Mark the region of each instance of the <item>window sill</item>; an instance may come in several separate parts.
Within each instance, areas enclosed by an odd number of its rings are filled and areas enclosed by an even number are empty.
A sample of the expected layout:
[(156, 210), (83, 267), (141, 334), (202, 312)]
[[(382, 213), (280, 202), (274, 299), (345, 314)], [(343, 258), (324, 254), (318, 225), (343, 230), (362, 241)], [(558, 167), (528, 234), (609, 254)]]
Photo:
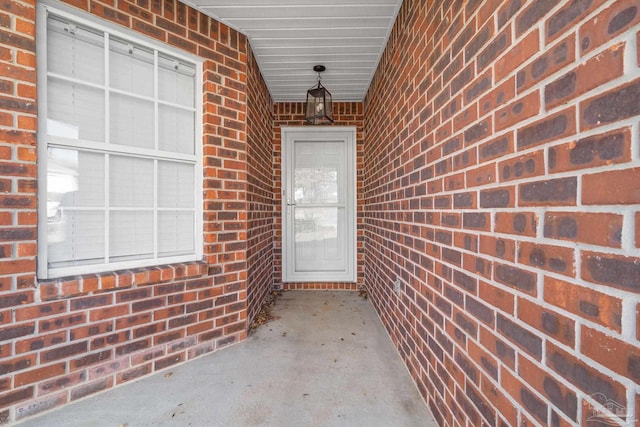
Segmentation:
[(49, 301), (90, 294), (130, 288), (179, 280), (198, 278), (206, 275), (208, 271), (208, 265), (203, 261), (180, 263), (112, 272), (65, 277), (38, 281), (37, 286), (40, 291), (40, 297), (42, 301)]

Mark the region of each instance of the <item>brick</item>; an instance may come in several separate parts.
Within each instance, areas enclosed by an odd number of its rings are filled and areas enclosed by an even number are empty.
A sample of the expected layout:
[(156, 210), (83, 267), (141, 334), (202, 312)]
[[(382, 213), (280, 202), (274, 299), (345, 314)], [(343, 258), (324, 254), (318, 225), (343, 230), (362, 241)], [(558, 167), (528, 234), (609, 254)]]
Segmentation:
[(599, 94), (591, 98), (580, 103), (581, 129), (585, 130), (590, 129), (634, 116), (640, 115), (640, 107), (635, 101), (640, 95), (640, 79), (616, 88), (603, 94)]
[[(116, 319), (115, 324), (115, 329), (117, 330), (125, 328), (129, 328), (131, 327), (149, 323), (152, 319), (152, 315), (149, 313), (140, 313), (126, 317)], [(182, 313), (182, 311), (179, 312)]]
[(493, 332), (483, 327), (484, 328), (480, 328), (480, 343), (503, 363), (510, 368), (515, 369), (515, 350), (512, 346), (496, 336)]
[(577, 181), (575, 177), (569, 177), (550, 180), (540, 181), (529, 183), (519, 185), (519, 206), (570, 206), (576, 204), (577, 192)]
[(546, 37), (547, 43), (562, 35), (591, 12), (596, 9), (604, 3), (604, 0), (590, 0), (588, 1), (572, 1), (554, 13), (546, 22)]
[(133, 338), (135, 339), (146, 336), (155, 334), (161, 332), (165, 330), (165, 322), (156, 322), (158, 323), (147, 324), (141, 327), (133, 329)]
[(511, 45), (511, 34), (510, 27), (508, 27), (495, 37), (489, 44), (478, 56), (476, 60), (478, 71), (479, 74), (482, 70), (492, 63), (507, 47)]
[(504, 233), (536, 237), (537, 229), (538, 220), (537, 215), (533, 212), (520, 212), (516, 213), (506, 212), (497, 212), (494, 217), (494, 231), (498, 233)]
[(574, 385), (579, 389), (588, 395), (592, 395), (596, 393), (600, 393), (626, 407), (626, 391), (623, 386), (594, 367), (589, 365), (587, 361), (580, 360), (551, 343), (547, 343), (547, 359), (546, 364), (560, 376)]
[(464, 98), (467, 105), (472, 101), (480, 96), (490, 89), (492, 85), (492, 80), (490, 70), (481, 75), (476, 78), (471, 84), (467, 85), (467, 89), (464, 90)]
[(614, 247), (621, 247), (623, 219), (621, 215), (616, 214), (598, 213), (576, 213), (554, 212), (546, 212), (544, 220), (544, 236), (548, 238), (586, 243), (596, 245)]
[(506, 421), (504, 421), (499, 418), (498, 425), (502, 426), (507, 425), (518, 425), (518, 417), (517, 410), (512, 402), (507, 398), (506, 393), (502, 388), (489, 381), (482, 381), (481, 388), (482, 392), (497, 410), (500, 417), (501, 417)]
[(461, 352), (457, 351), (454, 357), (455, 362), (459, 368), (464, 372), (466, 378), (473, 382), (477, 384), (479, 380), (478, 372), (473, 363), (464, 355)]
[(631, 153), (630, 130), (626, 128), (591, 137), (583, 138), (577, 141), (549, 148), (549, 170), (552, 172), (561, 172), (614, 164), (627, 162), (631, 160)]
[(483, 116), (488, 113), (495, 111), (498, 107), (507, 103), (515, 97), (515, 78), (512, 77), (506, 80), (501, 84), (482, 97), (479, 102), (479, 115)]
[(480, 281), (479, 295), (482, 300), (506, 313), (514, 314), (514, 309), (515, 299), (513, 294), (485, 281)]
[(516, 245), (515, 241), (481, 234), (480, 239), (479, 251), (484, 254), (510, 261), (514, 261), (516, 253)]
[(107, 335), (93, 338), (90, 342), (90, 348), (92, 351), (104, 347), (122, 343), (127, 341), (131, 339), (131, 331), (121, 331)]
[(486, 120), (476, 124), (472, 126), (464, 132), (465, 148), (483, 139), (492, 133), (490, 120)]
[(88, 351), (88, 346), (86, 341), (75, 343), (64, 346), (51, 349), (41, 353), (41, 361), (48, 362), (57, 360), (82, 353)]
[(494, 325), (495, 319), (495, 315), (492, 309), (479, 301), (470, 297), (467, 297), (465, 306), (468, 313), (475, 317), (479, 320), (490, 326)]
[(64, 329), (81, 324), (86, 323), (86, 313), (75, 313), (68, 315), (60, 316), (53, 318), (43, 319), (38, 322), (39, 330), (42, 331), (51, 331), (59, 329)]
[(185, 357), (184, 352), (179, 354), (175, 354), (170, 356), (163, 359), (160, 359), (154, 362), (154, 370), (157, 371), (168, 367), (184, 361)]
[(465, 212), (463, 215), (463, 227), (467, 229), (476, 229), (489, 231), (490, 227), (490, 217), (488, 213), (470, 212)]
[(14, 340), (14, 339), (33, 334), (35, 329), (35, 323), (30, 323), (13, 326), (6, 326), (0, 327), (0, 342), (5, 341)]
[(632, 257), (627, 257), (584, 251), (582, 253), (582, 278), (590, 282), (598, 284), (611, 286), (633, 292), (640, 292), (640, 259)]
[(139, 366), (122, 372), (117, 375), (116, 382), (117, 384), (121, 384), (126, 382), (131, 381), (146, 375), (150, 374), (152, 371), (152, 364), (144, 364), (146, 365)]
[(593, 174), (584, 175), (582, 178), (582, 203), (588, 205), (623, 205), (640, 203), (640, 191), (638, 191), (636, 184), (640, 178), (640, 168), (632, 168), (623, 170), (609, 171)]
[(489, 164), (484, 166), (473, 169), (466, 172), (466, 179), (467, 187), (471, 187), (484, 185), (496, 182), (497, 181), (496, 166), (493, 164)]
[(573, 421), (577, 421), (577, 414), (578, 400), (575, 392), (566, 386), (553, 375), (546, 371), (540, 366), (530, 361), (526, 357), (518, 356), (518, 374), (525, 382), (543, 396)]
[(495, 125), (495, 130), (500, 131), (512, 126), (517, 123), (537, 115), (540, 111), (540, 97), (539, 93), (535, 91), (515, 101), (510, 104), (495, 111), (494, 115)]
[(102, 379), (87, 384), (81, 385), (71, 389), (70, 394), (70, 400), (74, 401), (85, 397), (105, 390), (113, 386), (113, 379), (110, 377)]
[(467, 45), (465, 49), (465, 63), (468, 63), (480, 50), (489, 40), (493, 33), (493, 27), (492, 22), (487, 22), (477, 33), (473, 38)]
[(503, 57), (496, 61), (494, 67), (496, 77), (496, 81), (500, 81), (511, 74), (530, 58), (539, 52), (539, 31), (534, 29), (515, 45), (511, 46)]
[(30, 417), (63, 405), (67, 402), (66, 392), (64, 392), (34, 400), (32, 400), (22, 405), (18, 405), (15, 410), (15, 414), (16, 420), (22, 420), (23, 418)]
[(533, 27), (538, 22), (556, 6), (557, 2), (550, 0), (540, 0), (531, 4), (520, 13), (516, 19), (516, 33), (518, 36)]
[(466, 395), (471, 401), (482, 415), (489, 423), (489, 425), (494, 425), (496, 417), (495, 411), (491, 405), (484, 399), (482, 398), (480, 393), (475, 390), (472, 386), (467, 386), (465, 392)]
[(638, 4), (633, 0), (620, 0), (615, 2), (596, 16), (579, 27), (579, 40), (581, 52), (583, 55), (602, 45), (627, 29), (640, 22), (640, 13), (638, 13)]
[(517, 134), (517, 142), (518, 150), (523, 150), (535, 146), (570, 136), (576, 133), (575, 110), (573, 107), (561, 112), (546, 117), (530, 125), (518, 129)]
[(522, 93), (542, 81), (542, 80), (574, 62), (576, 57), (575, 48), (576, 44), (575, 39), (575, 34), (573, 33), (553, 46), (545, 50), (543, 54), (517, 72), (516, 81), (518, 93)]
[(497, 264), (494, 269), (494, 276), (497, 281), (512, 288), (529, 294), (536, 297), (537, 291), (537, 279), (536, 274), (528, 271), (522, 270), (518, 268), (501, 264)]
[(631, 379), (637, 383), (640, 381), (640, 350), (638, 346), (624, 341), (619, 338), (608, 335), (591, 328), (583, 327), (581, 330), (581, 351), (584, 355), (597, 362), (626, 377)]
[(8, 393), (0, 394), (0, 408), (4, 408), (14, 404), (21, 401), (32, 398), (34, 395), (34, 390), (33, 386), (15, 390)]
[(623, 75), (624, 69), (623, 59), (625, 43), (618, 43), (605, 51), (588, 60), (586, 63), (581, 64), (573, 70), (545, 86), (544, 93), (545, 105), (547, 109), (551, 109), (557, 106), (568, 102), (583, 94), (599, 87), (606, 83), (615, 79)]
[(640, 212), (636, 212), (635, 217), (635, 246), (640, 249)]
[(478, 106), (476, 102), (456, 115), (454, 116), (454, 120), (453, 125), (455, 129), (461, 129), (478, 120)]
[(105, 350), (98, 352), (84, 355), (81, 357), (74, 359), (69, 362), (69, 366), (70, 370), (83, 369), (101, 362), (104, 360), (108, 360), (112, 358), (112, 350)]
[(21, 356), (13, 359), (3, 359), (0, 363), (0, 375), (3, 375), (15, 372), (24, 370), (35, 365), (36, 360), (35, 355), (29, 355), (25, 356)]
[(466, 193), (462, 193), (454, 194), (453, 199), (453, 205), (454, 209), (472, 208), (476, 208), (477, 206), (476, 194), (472, 192), (468, 192)]
[(480, 193), (480, 208), (506, 208), (515, 206), (515, 202), (514, 187), (503, 187), (498, 189), (486, 190), (482, 190)]
[(481, 163), (482, 162), (498, 158), (506, 154), (514, 152), (513, 133), (510, 132), (480, 145), (478, 149), (478, 157)]
[(150, 343), (149, 339), (141, 339), (143, 340), (133, 341), (123, 345), (116, 347), (116, 356), (120, 356), (140, 351), (149, 347)]
[(16, 374), (14, 378), (14, 387), (18, 387), (42, 381), (57, 376), (66, 374), (66, 363), (63, 362), (47, 366)]
[(581, 317), (592, 321), (617, 331), (621, 331), (622, 305), (621, 299), (587, 288), (566, 282), (555, 278), (545, 277), (544, 286), (544, 299), (545, 301)]
[(544, 152), (540, 150), (536, 152), (501, 162), (498, 166), (499, 176), (500, 182), (506, 182), (518, 179), (530, 178), (544, 174), (545, 170)]
[(71, 329), (69, 332), (69, 337), (72, 341), (85, 338), (108, 333), (113, 330), (113, 322), (109, 321), (104, 322), (94, 323), (88, 326), (82, 326), (78, 328)]
[(92, 322), (103, 320), (111, 319), (129, 314), (129, 309), (128, 305), (124, 305), (107, 306), (95, 309), (89, 312), (89, 320)]
[(518, 248), (518, 262), (534, 267), (569, 276), (575, 276), (575, 261), (574, 250), (571, 248), (526, 242), (520, 242)]
[(498, 314), (496, 320), (496, 330), (501, 332), (503, 336), (507, 338), (516, 345), (538, 360), (540, 360), (542, 356), (542, 339), (538, 336), (501, 314)]
[(473, 341), (469, 340), (469, 344), (468, 351), (470, 357), (483, 371), (496, 381), (498, 380), (498, 362), (495, 357), (483, 349)]
[(48, 347), (60, 344), (66, 341), (66, 331), (63, 330), (55, 333), (44, 335), (45, 334), (40, 334), (35, 337), (22, 340), (17, 340), (14, 345), (16, 354), (19, 354), (42, 349)]
[(518, 298), (518, 318), (544, 334), (570, 347), (574, 347), (575, 343), (575, 321), (552, 310), (542, 307), (535, 302), (522, 298)]

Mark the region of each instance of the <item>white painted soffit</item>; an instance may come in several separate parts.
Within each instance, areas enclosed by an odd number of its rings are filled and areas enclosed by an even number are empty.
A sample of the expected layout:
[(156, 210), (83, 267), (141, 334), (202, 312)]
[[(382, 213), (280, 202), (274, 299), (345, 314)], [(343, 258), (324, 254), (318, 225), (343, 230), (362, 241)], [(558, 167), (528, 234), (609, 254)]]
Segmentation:
[(322, 75), (322, 83), (332, 94), (334, 101), (363, 101), (403, 0), (326, 0), (319, 2), (311, 0), (187, 0), (185, 2), (217, 20), (224, 23), (241, 32), (247, 36), (274, 102), (297, 102), (306, 100), (306, 91), (317, 83), (317, 76), (312, 67), (320, 63), (328, 68)]

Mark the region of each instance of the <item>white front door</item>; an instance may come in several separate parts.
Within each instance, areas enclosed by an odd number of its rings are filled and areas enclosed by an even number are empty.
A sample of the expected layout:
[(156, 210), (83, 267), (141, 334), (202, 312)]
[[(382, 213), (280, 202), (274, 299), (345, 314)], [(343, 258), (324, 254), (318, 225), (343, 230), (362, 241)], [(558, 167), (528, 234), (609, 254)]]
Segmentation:
[(355, 127), (282, 127), (283, 155), (282, 163), (283, 195), (282, 217), (283, 231), (283, 282), (356, 282), (355, 181)]

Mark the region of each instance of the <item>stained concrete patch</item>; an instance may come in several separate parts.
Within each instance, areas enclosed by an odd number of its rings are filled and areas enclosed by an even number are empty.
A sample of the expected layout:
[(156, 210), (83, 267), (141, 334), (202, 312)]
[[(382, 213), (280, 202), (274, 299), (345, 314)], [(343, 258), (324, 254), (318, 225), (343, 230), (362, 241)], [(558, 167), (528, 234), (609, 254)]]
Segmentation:
[(45, 426), (127, 426), (365, 426), (436, 426), (435, 421), (417, 391), (369, 301), (354, 292), (287, 291), (273, 308), (274, 319), (261, 326), (244, 342), (129, 384), (87, 399), (21, 424), (28, 427)]

